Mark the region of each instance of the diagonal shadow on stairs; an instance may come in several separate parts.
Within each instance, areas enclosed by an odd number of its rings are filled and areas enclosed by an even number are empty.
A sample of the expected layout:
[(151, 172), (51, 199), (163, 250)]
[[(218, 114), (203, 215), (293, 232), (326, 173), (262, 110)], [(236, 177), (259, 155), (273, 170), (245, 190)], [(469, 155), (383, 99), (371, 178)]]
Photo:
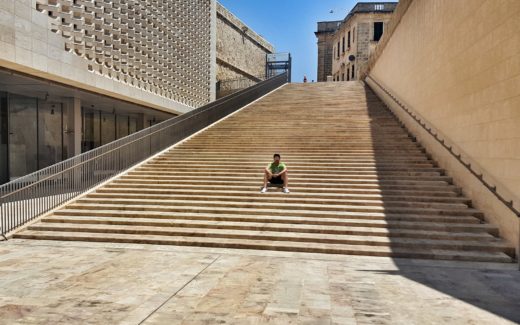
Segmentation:
[[(447, 303), (451, 304), (457, 299), (514, 322), (520, 322), (520, 273), (511, 267), (504, 268), (486, 262), (494, 262), (494, 257), (500, 256), (511, 259), (505, 252), (511, 253), (510, 249), (504, 249), (504, 242), (498, 237), (496, 228), (483, 223), (483, 214), (471, 208), (471, 201), (461, 195), (461, 190), (431, 158), (420, 144), (402, 127), (397, 119), (369, 88), (365, 86), (365, 91), (375, 166), (390, 242), (397, 271), (357, 270), (377, 274), (402, 276), (451, 297)], [(409, 240), (414, 240), (419, 258), (421, 251), (451, 259), (454, 261), (434, 261), (410, 260), (399, 258), (403, 248)], [(431, 309), (442, 314), (446, 308), (446, 302), (432, 301)], [(479, 260), (483, 262), (457, 262), (457, 260)], [(479, 254), (480, 258), (472, 259)]]

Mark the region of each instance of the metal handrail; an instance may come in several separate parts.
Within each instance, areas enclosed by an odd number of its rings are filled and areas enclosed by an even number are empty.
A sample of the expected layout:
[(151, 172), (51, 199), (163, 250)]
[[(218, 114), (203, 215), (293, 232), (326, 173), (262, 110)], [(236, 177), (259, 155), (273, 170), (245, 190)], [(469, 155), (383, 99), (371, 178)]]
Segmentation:
[(284, 84), (289, 80), (287, 74), (281, 74), (184, 114), (167, 120), (123, 138), (12, 181), (0, 187), (0, 235), (3, 236), (26, 223), (74, 198), (84, 192), (111, 178), (210, 125)]
[(473, 175), (502, 203), (518, 217), (520, 218), (520, 211), (514, 207), (514, 200), (506, 200), (498, 191), (496, 185), (492, 185), (485, 180), (483, 173), (479, 173), (472, 168), (472, 164), (464, 162), (460, 153), (455, 153), (452, 146), (448, 145), (445, 139), (441, 139), (438, 132), (434, 132), (431, 127), (427, 127), (426, 123), (416, 114), (402, 103), (389, 91), (371, 76), (365, 76), (371, 80), (382, 90), (401, 108), (415, 121), (435, 139), (439, 143)]

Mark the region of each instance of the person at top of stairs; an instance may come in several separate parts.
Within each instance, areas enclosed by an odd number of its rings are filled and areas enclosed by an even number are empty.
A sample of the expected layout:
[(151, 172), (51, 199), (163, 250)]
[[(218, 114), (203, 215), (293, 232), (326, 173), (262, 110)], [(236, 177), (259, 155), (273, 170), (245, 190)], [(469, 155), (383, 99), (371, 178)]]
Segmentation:
[(283, 193), (289, 193), (288, 184), (287, 166), (281, 161), (281, 156), (278, 154), (274, 154), (273, 158), (273, 162), (268, 165), (265, 170), (264, 175), (264, 182), (262, 190), (261, 188), (261, 193), (267, 192), (267, 186), (268, 182), (274, 185), (279, 185), (283, 184)]

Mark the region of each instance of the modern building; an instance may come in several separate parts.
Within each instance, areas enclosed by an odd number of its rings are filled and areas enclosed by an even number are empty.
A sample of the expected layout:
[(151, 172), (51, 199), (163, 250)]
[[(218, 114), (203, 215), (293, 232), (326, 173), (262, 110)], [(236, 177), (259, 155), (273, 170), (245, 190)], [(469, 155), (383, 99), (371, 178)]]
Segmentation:
[[(397, 5), (397, 2), (376, 2), (370, 3), (360, 2), (351, 10), (345, 18), (334, 31), (332, 31), (337, 22), (322, 22), (318, 23), (318, 32), (315, 33), (318, 38), (318, 71), (319, 81), (324, 81), (331, 75), (333, 81), (345, 81), (358, 79), (360, 67), (366, 64), (370, 55), (374, 50), (390, 20)], [(332, 67), (329, 74), (325, 76), (324, 74), (329, 72), (328, 66), (330, 61), (332, 62)], [(332, 53), (326, 58), (329, 49), (332, 49)], [(320, 32), (321, 28), (325, 32)]]
[(322, 82), (327, 81), (327, 77), (332, 75), (333, 47), (334, 47), (333, 42), (334, 34), (338, 29), (342, 22), (343, 21), (326, 21), (324, 22), (318, 22), (318, 26), (317, 30), (315, 34), (318, 40), (317, 42), (318, 48), (318, 62), (317, 81)]
[(1, 0), (0, 5), (0, 184), (14, 179), (130, 134), (153, 124), (209, 103), (215, 99), (217, 81), (238, 76), (246, 76), (255, 80), (265, 71), (265, 54), (273, 52), (274, 48), (214, 0), (175, 0), (167, 1), (145, 0), (38, 0), (34, 1), (14, 0)]

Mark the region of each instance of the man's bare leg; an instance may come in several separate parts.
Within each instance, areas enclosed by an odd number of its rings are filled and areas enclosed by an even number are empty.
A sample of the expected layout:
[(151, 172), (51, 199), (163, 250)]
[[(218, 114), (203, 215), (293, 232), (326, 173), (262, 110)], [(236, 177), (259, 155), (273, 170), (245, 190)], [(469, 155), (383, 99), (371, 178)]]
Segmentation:
[(264, 188), (268, 186), (267, 185), (268, 181), (272, 179), (272, 174), (267, 171), (264, 171), (264, 182), (263, 186)]
[(283, 187), (286, 188), (288, 187), (288, 176), (286, 171), (285, 174), (284, 172), (281, 176), (283, 181)]

